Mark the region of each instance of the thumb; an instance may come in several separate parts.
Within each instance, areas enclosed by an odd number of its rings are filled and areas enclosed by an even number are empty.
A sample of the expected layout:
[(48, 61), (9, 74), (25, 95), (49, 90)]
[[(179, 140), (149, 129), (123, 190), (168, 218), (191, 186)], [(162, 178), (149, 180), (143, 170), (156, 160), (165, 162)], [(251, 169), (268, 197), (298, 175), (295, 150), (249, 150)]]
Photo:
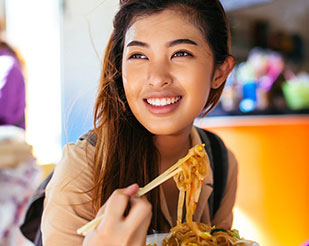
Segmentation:
[(120, 190), (126, 195), (131, 196), (135, 195), (138, 191), (139, 190), (139, 186), (137, 184), (133, 184), (129, 186)]

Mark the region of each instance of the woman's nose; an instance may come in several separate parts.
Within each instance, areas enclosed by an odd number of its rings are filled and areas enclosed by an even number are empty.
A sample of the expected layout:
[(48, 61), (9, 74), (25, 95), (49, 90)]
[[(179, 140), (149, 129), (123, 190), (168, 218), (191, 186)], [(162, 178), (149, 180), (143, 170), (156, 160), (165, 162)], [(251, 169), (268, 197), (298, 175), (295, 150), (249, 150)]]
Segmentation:
[(150, 64), (148, 74), (148, 83), (150, 86), (159, 88), (164, 87), (171, 84), (173, 82), (172, 77), (170, 73), (170, 69), (168, 64), (163, 62), (159, 62), (161, 63), (155, 63)]

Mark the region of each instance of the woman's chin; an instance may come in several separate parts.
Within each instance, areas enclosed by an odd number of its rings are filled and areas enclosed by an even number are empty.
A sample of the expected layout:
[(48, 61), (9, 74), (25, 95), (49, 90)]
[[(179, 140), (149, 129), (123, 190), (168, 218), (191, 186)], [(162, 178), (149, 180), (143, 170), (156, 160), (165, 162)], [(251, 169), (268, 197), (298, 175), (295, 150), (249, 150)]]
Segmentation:
[(178, 124), (175, 122), (170, 122), (166, 123), (154, 124), (147, 126), (144, 125), (145, 128), (154, 135), (160, 136), (169, 135), (177, 135), (185, 131), (185, 129), (189, 129), (189, 127), (191, 131), (191, 125), (189, 124), (184, 125), (186, 126), (182, 126)]
[(171, 129), (167, 129), (166, 127), (162, 128), (156, 127), (148, 127), (148, 128), (146, 127), (147, 130), (154, 135), (158, 136), (163, 135), (170, 135), (174, 134), (174, 131)]

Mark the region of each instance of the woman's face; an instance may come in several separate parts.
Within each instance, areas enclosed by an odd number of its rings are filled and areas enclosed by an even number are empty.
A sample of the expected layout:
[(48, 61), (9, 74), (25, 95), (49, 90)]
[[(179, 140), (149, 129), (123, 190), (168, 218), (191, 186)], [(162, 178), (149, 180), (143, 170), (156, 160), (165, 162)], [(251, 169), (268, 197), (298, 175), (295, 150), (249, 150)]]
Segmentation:
[(158, 135), (170, 135), (175, 134), (191, 127), (194, 120), (202, 111), (206, 103), (211, 86), (211, 80), (213, 68), (213, 55), (211, 50), (200, 31), (183, 16), (180, 12), (172, 10), (164, 10), (158, 14), (154, 14), (150, 16), (138, 18), (130, 27), (126, 33), (123, 53), (122, 68), (123, 83), (126, 97), (129, 105), (133, 113), (139, 122), (148, 130), (152, 133)]

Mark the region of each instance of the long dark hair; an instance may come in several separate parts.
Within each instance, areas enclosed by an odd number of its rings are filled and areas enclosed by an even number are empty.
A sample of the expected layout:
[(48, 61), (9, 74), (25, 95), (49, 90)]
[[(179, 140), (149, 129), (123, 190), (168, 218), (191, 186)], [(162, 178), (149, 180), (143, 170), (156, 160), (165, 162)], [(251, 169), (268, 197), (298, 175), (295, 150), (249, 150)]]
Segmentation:
[[(94, 122), (94, 133), (97, 137), (97, 141), (94, 159), (94, 186), (92, 200), (95, 211), (101, 207), (115, 189), (128, 186), (133, 183), (137, 183), (142, 187), (158, 175), (159, 155), (153, 141), (153, 135), (140, 124), (133, 115), (126, 100), (123, 86), (121, 68), (124, 39), (127, 30), (137, 17), (158, 13), (168, 8), (176, 8), (181, 10), (204, 35), (213, 53), (215, 67), (223, 63), (229, 54), (230, 35), (226, 16), (219, 0), (129, 0), (120, 2), (120, 9), (114, 19), (114, 30), (108, 43), (104, 59), (98, 94), (95, 105)], [(153, 214), (150, 229), (160, 231), (160, 220), (161, 212), (160, 207), (159, 190), (155, 189), (146, 196), (153, 205)], [(222, 92), (224, 84), (217, 89), (211, 89), (208, 101), (205, 106), (205, 113), (209, 112), (216, 104)]]

